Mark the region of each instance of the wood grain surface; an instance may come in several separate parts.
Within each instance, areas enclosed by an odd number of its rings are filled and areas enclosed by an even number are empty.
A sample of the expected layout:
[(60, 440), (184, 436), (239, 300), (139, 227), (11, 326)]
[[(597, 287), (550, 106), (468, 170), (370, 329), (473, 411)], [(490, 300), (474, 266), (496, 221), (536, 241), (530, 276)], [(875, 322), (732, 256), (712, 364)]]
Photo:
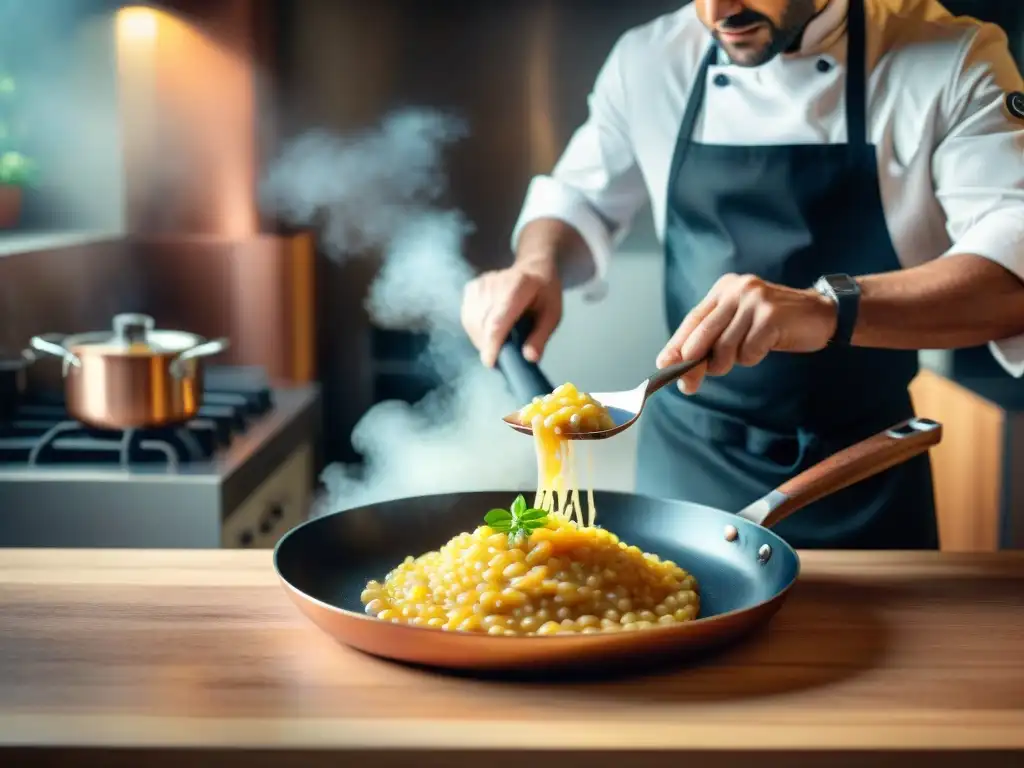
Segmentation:
[[(703, 767), (764, 752), (796, 767), (817, 754), (829, 765), (887, 765), (886, 753), (962, 759), (971, 750), (970, 764), (1023, 764), (1024, 730), (1024, 553), (803, 553), (804, 571), (790, 599), (769, 627), (740, 644), (682, 669), (670, 667), (618, 679), (541, 681), (480, 680), (403, 667), (340, 647), (307, 622), (288, 601), (275, 576), (269, 551), (0, 550), (0, 743), (17, 764), (58, 764), (155, 765), (150, 749), (197, 748), (179, 764), (322, 765), (315, 756), (345, 754), (365, 765), (402, 765), (414, 749), (417, 765), (542, 764), (566, 764), (568, 750), (591, 766), (627, 759), (633, 765), (676, 764), (685, 751)], [(207, 763), (193, 761), (217, 753), (225, 760)]]

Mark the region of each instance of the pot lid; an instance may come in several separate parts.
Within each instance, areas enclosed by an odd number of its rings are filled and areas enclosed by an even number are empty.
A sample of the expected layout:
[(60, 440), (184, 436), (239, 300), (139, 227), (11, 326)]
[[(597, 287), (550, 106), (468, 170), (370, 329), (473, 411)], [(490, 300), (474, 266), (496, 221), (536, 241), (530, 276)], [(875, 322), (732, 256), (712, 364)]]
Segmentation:
[(182, 331), (164, 330), (155, 330), (155, 320), (148, 315), (133, 313), (123, 313), (115, 316), (113, 320), (113, 332), (97, 332), (67, 337), (62, 344), (66, 349), (88, 347), (90, 351), (119, 354), (144, 354), (179, 353), (203, 343), (204, 339), (198, 335)]

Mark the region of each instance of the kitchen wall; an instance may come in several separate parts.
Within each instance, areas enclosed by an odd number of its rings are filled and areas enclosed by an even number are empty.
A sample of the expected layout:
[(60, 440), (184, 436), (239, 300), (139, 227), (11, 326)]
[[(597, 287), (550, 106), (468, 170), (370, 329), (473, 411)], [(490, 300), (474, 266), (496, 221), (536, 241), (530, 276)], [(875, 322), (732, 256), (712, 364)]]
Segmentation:
[[(679, 0), (642, 0), (632, 3), (594, 3), (583, 0), (462, 0), (441, 4), (426, 4), (412, 0), (383, 0), (371, 4), (352, 0), (307, 0), (281, 6), (282, 29), (279, 39), (282, 80), (278, 92), (283, 134), (290, 135), (315, 127), (345, 132), (363, 129), (397, 107), (423, 104), (454, 112), (467, 120), (473, 136), (452, 149), (446, 168), (452, 180), (452, 199), (477, 227), (468, 244), (468, 258), (478, 266), (495, 265), (507, 258), (507, 239), (531, 175), (550, 168), (574, 129), (586, 116), (585, 99), (597, 71), (618, 35), (625, 29), (679, 6)], [(641, 213), (632, 244), (647, 246), (653, 243), (647, 213)]]

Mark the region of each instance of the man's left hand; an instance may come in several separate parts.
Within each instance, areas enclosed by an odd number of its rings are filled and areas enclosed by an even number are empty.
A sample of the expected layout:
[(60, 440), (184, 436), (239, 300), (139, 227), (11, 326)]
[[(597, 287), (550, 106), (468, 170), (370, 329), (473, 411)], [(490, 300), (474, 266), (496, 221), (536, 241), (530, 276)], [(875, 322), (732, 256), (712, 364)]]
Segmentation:
[(695, 369), (681, 379), (679, 385), (683, 392), (691, 394), (697, 391), (705, 375), (720, 376), (729, 372), (735, 365), (752, 366), (762, 361), (770, 351), (813, 352), (824, 348), (835, 333), (837, 317), (834, 302), (812, 289), (799, 290), (771, 283), (750, 275), (727, 274), (718, 280), (703, 300), (685, 318), (658, 356), (656, 365), (660, 368), (686, 360), (698, 360), (711, 353), (710, 362)]

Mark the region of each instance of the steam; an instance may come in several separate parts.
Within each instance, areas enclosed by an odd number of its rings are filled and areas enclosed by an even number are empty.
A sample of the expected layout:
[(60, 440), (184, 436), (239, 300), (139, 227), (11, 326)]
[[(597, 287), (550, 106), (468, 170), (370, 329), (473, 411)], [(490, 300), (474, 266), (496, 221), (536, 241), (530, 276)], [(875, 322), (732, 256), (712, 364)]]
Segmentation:
[(322, 249), (335, 260), (378, 255), (384, 260), (365, 302), (373, 323), (383, 328), (424, 330), (430, 335), (424, 361), (447, 383), (413, 406), (395, 400), (371, 407), (353, 430), (352, 443), (364, 458), (364, 466), (331, 465), (320, 476), (326, 491), (313, 512), (320, 514), (396, 498), (436, 493), (530, 487), (536, 480), (532, 443), (501, 424), (500, 416), (518, 407), (498, 373), (483, 368), (460, 328), (459, 313), (462, 289), (473, 273), (462, 254), (463, 239), (473, 228), (460, 211), (447, 209), (440, 203), (448, 187), (443, 167), (444, 148), (468, 135), (467, 127), (460, 119), (431, 110), (413, 109), (390, 114), (376, 130), (346, 138), (318, 131), (296, 138), (269, 169), (261, 191), (263, 207), (292, 226), (319, 226)]

